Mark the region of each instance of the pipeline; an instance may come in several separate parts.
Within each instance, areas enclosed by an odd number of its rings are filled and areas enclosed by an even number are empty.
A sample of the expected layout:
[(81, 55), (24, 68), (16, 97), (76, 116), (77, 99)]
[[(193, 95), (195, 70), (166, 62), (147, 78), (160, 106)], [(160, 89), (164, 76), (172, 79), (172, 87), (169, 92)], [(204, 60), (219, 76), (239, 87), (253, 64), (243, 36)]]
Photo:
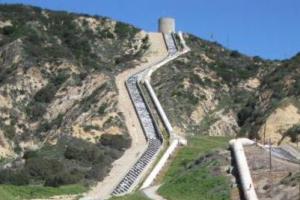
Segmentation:
[(247, 161), (245, 155), (243, 146), (246, 145), (251, 145), (255, 144), (255, 142), (249, 139), (245, 138), (238, 138), (240, 139), (236, 139), (230, 140), (230, 142), (229, 143), (233, 151), (239, 174), (241, 184), (245, 199), (248, 200), (258, 200), (258, 199), (254, 186), (251, 176)]
[(146, 75), (142, 81), (145, 85), (155, 106), (162, 121), (170, 137), (170, 144), (168, 148), (161, 158), (152, 171), (146, 179), (140, 189), (144, 189), (150, 186), (166, 163), (168, 159), (172, 154), (178, 146), (179, 144), (186, 145), (187, 142), (184, 138), (180, 137), (174, 133), (172, 126), (169, 120), (158, 99), (150, 83), (151, 76), (154, 71), (168, 62), (189, 51), (189, 47), (188, 49), (181, 34), (180, 41), (183, 46), (185, 45), (185, 50), (184, 48), (182, 52), (177, 52), (177, 48), (174, 47), (174, 37), (168, 37), (165, 33), (165, 41), (169, 51), (169, 55), (167, 59), (165, 61), (154, 66), (149, 70), (148, 71)]

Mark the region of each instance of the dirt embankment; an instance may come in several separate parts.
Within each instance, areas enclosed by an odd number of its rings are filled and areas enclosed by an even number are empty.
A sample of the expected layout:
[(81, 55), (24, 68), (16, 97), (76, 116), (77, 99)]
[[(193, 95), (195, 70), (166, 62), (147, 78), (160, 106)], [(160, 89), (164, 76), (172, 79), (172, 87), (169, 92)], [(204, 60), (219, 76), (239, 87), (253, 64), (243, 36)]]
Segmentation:
[(299, 200), (299, 177), (300, 171), (299, 164), (292, 163), (272, 156), (270, 162), (270, 156), (269, 152), (259, 147), (255, 146), (249, 146), (245, 148), (247, 160), (258, 197), (261, 200), (280, 200), (284, 199), (293, 200)]
[(265, 123), (261, 128), (259, 132), (260, 137), (262, 140), (266, 140), (267, 143), (270, 138), (273, 144), (278, 144), (279, 142), (282, 144), (289, 143), (287, 144), (292, 144), (289, 137), (283, 138), (286, 131), (294, 125), (296, 125), (300, 123), (300, 115), (298, 107), (291, 102), (285, 102), (271, 113), (269, 117), (267, 119)]

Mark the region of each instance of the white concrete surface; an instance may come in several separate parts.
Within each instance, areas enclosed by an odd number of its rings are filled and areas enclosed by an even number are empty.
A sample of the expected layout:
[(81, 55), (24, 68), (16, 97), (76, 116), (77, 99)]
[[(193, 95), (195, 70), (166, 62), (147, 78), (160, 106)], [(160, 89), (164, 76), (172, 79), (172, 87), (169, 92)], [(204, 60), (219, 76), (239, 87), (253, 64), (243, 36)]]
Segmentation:
[(240, 138), (238, 139), (234, 139), (229, 142), (234, 154), (239, 174), (240, 181), (242, 186), (243, 193), (246, 200), (258, 200), (258, 199), (253, 182), (244, 151), (243, 145), (251, 145), (255, 144), (255, 142), (249, 139), (245, 138)]
[(169, 119), (168, 119), (166, 114), (163, 109), (154, 91), (148, 80), (145, 80), (144, 82), (147, 89), (152, 99), (153, 100), (156, 107), (160, 116), (161, 117), (164, 124), (169, 134), (172, 135), (173, 133), (173, 129), (170, 122), (169, 123)]
[(166, 162), (167, 162), (169, 158), (175, 150), (178, 145), (179, 145), (179, 141), (178, 139), (174, 139), (171, 143), (167, 150), (166, 151), (157, 164), (147, 178), (144, 182), (140, 189), (144, 189), (150, 186), (153, 182), (161, 170), (164, 166)]
[[(185, 49), (184, 47), (183, 51), (177, 52), (176, 48), (172, 44), (171, 46), (172, 51), (170, 52), (168, 57), (162, 62), (150, 68), (142, 81), (145, 85), (150, 95), (151, 99), (152, 99), (159, 114), (166, 128), (168, 133), (170, 136), (170, 145), (167, 150), (153, 169), (142, 185), (141, 189), (144, 189), (148, 187), (153, 183), (155, 179), (166, 163), (179, 144), (181, 144), (186, 145), (187, 141), (183, 138), (179, 137), (176, 133), (173, 132), (173, 129), (169, 120), (158, 99), (150, 83), (151, 76), (153, 72), (168, 62), (189, 51), (190, 49), (185, 45)], [(171, 42), (166, 40), (173, 40), (173, 37), (166, 37), (166, 35), (165, 34), (165, 39), (167, 47)], [(182, 36), (181, 39), (181, 43), (185, 44), (185, 42)]]

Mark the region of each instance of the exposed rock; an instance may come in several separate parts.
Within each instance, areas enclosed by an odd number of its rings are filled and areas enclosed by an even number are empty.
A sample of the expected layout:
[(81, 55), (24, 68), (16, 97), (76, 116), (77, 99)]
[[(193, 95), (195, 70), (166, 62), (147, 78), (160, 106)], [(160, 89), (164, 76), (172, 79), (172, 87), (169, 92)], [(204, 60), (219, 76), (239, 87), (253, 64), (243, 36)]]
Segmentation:
[(8, 21), (0, 21), (0, 28), (2, 28), (8, 26), (12, 26), (11, 20), (6, 20)]
[[(297, 107), (292, 103), (288, 103), (288, 102), (285, 104), (280, 106), (273, 111), (266, 120), (266, 123), (262, 125), (262, 126), (259, 131), (259, 135), (262, 140), (264, 139), (268, 140), (266, 141), (267, 143), (269, 139), (271, 139), (273, 144), (277, 144), (282, 139), (283, 135), (283, 133), (294, 125), (300, 123), (300, 115), (298, 107)], [(289, 142), (288, 138), (282, 142), (284, 143)]]

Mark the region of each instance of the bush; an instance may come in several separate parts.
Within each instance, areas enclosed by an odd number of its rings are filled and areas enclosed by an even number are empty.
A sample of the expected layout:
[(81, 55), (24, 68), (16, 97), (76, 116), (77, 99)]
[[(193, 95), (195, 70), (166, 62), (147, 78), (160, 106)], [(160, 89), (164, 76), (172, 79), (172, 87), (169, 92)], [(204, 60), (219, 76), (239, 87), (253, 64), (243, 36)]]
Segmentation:
[(37, 179), (46, 179), (54, 175), (55, 174), (62, 173), (60, 172), (64, 171), (64, 167), (60, 161), (53, 159), (46, 159), (38, 157), (34, 157), (36, 158), (31, 158), (27, 160), (26, 159), (25, 169), (30, 176)]
[(15, 31), (15, 27), (11, 26), (6, 26), (1, 29), (1, 33), (4, 35), (10, 35), (14, 33)]
[(7, 137), (9, 139), (13, 139), (15, 137), (16, 131), (15, 126), (13, 125), (4, 125), (2, 128), (3, 131), (6, 138)]
[(70, 172), (66, 172), (60, 173), (56, 175), (49, 177), (46, 179), (44, 184), (45, 186), (58, 187), (62, 185), (72, 184), (77, 183), (84, 178), (83, 174), (79, 171), (77, 170), (73, 170)]
[(131, 143), (131, 140), (123, 135), (116, 135), (104, 134), (101, 136), (100, 143), (104, 146), (109, 146), (111, 148), (121, 150), (129, 147)]
[(26, 108), (26, 112), (27, 116), (32, 120), (35, 121), (41, 118), (44, 114), (46, 110), (46, 107), (44, 103), (38, 102), (32, 102), (28, 104)]
[(239, 126), (243, 126), (248, 118), (251, 116), (254, 110), (254, 107), (252, 106), (246, 106), (246, 107), (241, 109), (238, 113), (238, 124)]
[(241, 55), (238, 51), (234, 50), (235, 51), (231, 51), (230, 56), (234, 58), (237, 58), (241, 56)]
[(51, 82), (54, 86), (59, 87), (60, 87), (60, 85), (64, 83), (69, 77), (69, 76), (68, 74), (64, 72), (60, 72), (59, 74), (52, 79), (51, 78)]
[(290, 137), (292, 142), (297, 142), (298, 138), (300, 134), (300, 124), (297, 124), (287, 130), (285, 134), (285, 135)]
[(107, 103), (103, 103), (99, 108), (98, 111), (99, 114), (101, 115), (105, 114), (105, 110), (107, 109), (108, 105)]
[(129, 37), (135, 37), (133, 36), (139, 32), (139, 29), (137, 29), (134, 27), (130, 25), (124, 23), (118, 22), (117, 21), (115, 28), (115, 33), (122, 39)]
[(104, 157), (104, 153), (103, 150), (100, 149), (95, 146), (87, 146), (83, 147), (73, 146), (68, 146), (64, 154), (65, 158), (67, 159), (71, 159), (93, 163), (102, 161)]
[(23, 156), (24, 159), (27, 160), (31, 158), (37, 157), (38, 155), (37, 151), (26, 151)]
[(96, 166), (95, 164), (89, 172), (88, 171), (87, 178), (89, 178), (94, 179), (99, 181), (103, 180), (103, 179), (108, 172), (108, 170), (107, 166), (106, 166), (102, 164), (96, 164)]
[(51, 82), (49, 83), (44, 87), (37, 92), (34, 97), (34, 100), (38, 102), (45, 103), (50, 103), (54, 97), (54, 93), (55, 95), (57, 88), (56, 90), (56, 86), (52, 83)]
[(21, 185), (25, 185), (29, 184), (29, 177), (26, 172), (19, 170), (21, 171), (15, 171), (11, 170), (7, 169), (9, 170), (4, 170), (0, 171), (0, 184), (6, 184)]
[(84, 131), (87, 132), (93, 130), (99, 130), (100, 129), (98, 125), (85, 125), (83, 128)]
[(37, 133), (46, 132), (52, 129), (50, 128), (52, 127), (50, 123), (46, 122), (42, 122), (44, 123), (39, 124), (39, 126), (36, 131)]
[(65, 154), (64, 152), (64, 157), (67, 159), (72, 159), (81, 160), (81, 155), (79, 150), (78, 147), (72, 146), (68, 146), (66, 149)]

